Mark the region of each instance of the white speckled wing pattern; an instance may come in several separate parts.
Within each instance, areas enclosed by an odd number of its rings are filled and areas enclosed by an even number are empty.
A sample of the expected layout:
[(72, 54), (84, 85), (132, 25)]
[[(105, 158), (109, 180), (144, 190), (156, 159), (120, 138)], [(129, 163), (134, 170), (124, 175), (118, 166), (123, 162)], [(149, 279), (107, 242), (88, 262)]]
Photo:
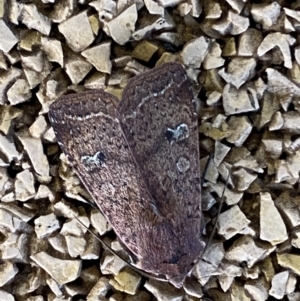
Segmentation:
[(196, 111), (189, 81), (185, 71), (179, 64), (170, 63), (137, 76), (130, 80), (123, 93), (122, 100), (117, 108), (118, 100), (114, 96), (103, 91), (91, 91), (63, 96), (53, 103), (50, 109), (49, 116), (59, 143), (80, 178), (112, 226), (121, 241), (134, 256), (137, 267), (153, 275), (164, 276), (177, 287), (181, 287), (185, 277), (201, 254), (205, 245), (200, 241), (201, 231), (201, 207), (198, 126)]

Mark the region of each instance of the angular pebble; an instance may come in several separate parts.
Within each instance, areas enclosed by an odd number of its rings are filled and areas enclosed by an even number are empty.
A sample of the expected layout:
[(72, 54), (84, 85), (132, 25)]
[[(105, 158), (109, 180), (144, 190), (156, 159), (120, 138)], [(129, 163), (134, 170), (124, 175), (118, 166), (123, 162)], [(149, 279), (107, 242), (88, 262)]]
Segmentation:
[(283, 220), (276, 207), (275, 206), (270, 194), (268, 193), (261, 193), (260, 196), (260, 239), (270, 242), (273, 245), (280, 244), (288, 239), (287, 230)]
[(109, 34), (114, 40), (116, 42), (120, 45), (124, 45), (130, 38), (132, 34), (135, 30), (135, 24), (138, 18), (136, 5), (134, 4), (133, 4), (124, 11), (118, 16), (109, 22), (108, 21), (107, 27), (108, 25)]
[(64, 260), (53, 257), (45, 252), (41, 252), (30, 256), (31, 259), (39, 266), (43, 269), (57, 282), (61, 285), (72, 281), (78, 278), (80, 274), (81, 270), (81, 264), (82, 266), (81, 260)]
[(221, 235), (227, 239), (229, 239), (237, 234), (241, 232), (250, 224), (250, 220), (248, 220), (244, 214), (240, 209), (239, 206), (235, 205), (226, 211), (220, 214), (218, 219), (217, 222), (217, 227), (219, 235)]
[(47, 215), (43, 215), (39, 217), (34, 220), (35, 227), (35, 231), (38, 238), (40, 238), (40, 239), (50, 235), (51, 234), (60, 228), (60, 223), (54, 213), (51, 213)]
[(1, 50), (6, 53), (10, 51), (18, 41), (18, 39), (17, 38), (6, 24), (4, 21), (5, 20), (0, 19), (0, 30), (1, 34), (0, 45), (0, 50)]
[(229, 115), (255, 111), (259, 109), (259, 105), (255, 91), (251, 89), (246, 89), (242, 88), (238, 90), (238, 89), (235, 88), (228, 84), (224, 87), (223, 94), (223, 105), (225, 112), (226, 115)]
[(77, 15), (70, 18), (64, 22), (60, 23), (58, 26), (59, 31), (63, 34), (70, 48), (75, 52), (80, 52), (87, 48), (94, 40), (94, 36), (86, 11), (83, 11)]
[(111, 74), (112, 64), (110, 58), (111, 52), (110, 54), (111, 42), (107, 42), (102, 44), (101, 44), (86, 50), (81, 53), (87, 60), (89, 62), (95, 67), (98, 71)]

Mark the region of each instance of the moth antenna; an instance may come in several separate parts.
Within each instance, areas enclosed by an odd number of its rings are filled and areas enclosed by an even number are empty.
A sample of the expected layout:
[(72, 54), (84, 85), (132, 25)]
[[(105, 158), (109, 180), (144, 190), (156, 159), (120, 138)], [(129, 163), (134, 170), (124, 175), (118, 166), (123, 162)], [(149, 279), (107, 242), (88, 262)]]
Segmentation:
[(73, 215), (78, 222), (84, 227), (85, 227), (87, 231), (91, 234), (100, 242), (104, 249), (110, 252), (114, 255), (119, 258), (125, 263), (128, 265), (134, 270), (141, 275), (145, 277), (151, 278), (159, 281), (168, 282), (168, 280), (164, 278), (157, 277), (145, 272), (138, 268), (133, 265), (114, 251), (111, 247), (100, 238), (91, 230), (88, 228), (81, 222), (77, 216)]
[(224, 197), (226, 188), (228, 184), (229, 178), (229, 172), (226, 181), (226, 183), (223, 190), (221, 198), (221, 201), (218, 210), (216, 218), (216, 221), (213, 227), (211, 234), (207, 243), (202, 254), (202, 256), (210, 245), (212, 241), (214, 235), (216, 231), (217, 225), (217, 221), (221, 212), (222, 206), (224, 202)]

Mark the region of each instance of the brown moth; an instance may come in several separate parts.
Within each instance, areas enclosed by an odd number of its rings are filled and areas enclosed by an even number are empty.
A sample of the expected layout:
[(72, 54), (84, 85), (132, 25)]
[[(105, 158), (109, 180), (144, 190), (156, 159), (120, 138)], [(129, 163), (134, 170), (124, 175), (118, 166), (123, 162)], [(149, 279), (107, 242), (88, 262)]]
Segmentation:
[(100, 90), (62, 96), (50, 106), (49, 116), (59, 144), (71, 163), (75, 171), (105, 216), (111, 224), (119, 239), (133, 259), (136, 267), (157, 277), (162, 276), (177, 287), (181, 287), (186, 277), (203, 251), (205, 243), (201, 241), (201, 205), (198, 122), (191, 86), (186, 73), (182, 66), (176, 63), (169, 63), (130, 79), (124, 91), (121, 102), (114, 96)]

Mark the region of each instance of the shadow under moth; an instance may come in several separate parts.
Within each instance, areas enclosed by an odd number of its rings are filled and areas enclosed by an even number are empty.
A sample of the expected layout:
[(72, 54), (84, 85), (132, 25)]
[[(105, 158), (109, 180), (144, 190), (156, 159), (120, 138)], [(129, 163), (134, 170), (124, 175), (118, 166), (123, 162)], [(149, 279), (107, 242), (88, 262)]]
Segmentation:
[(205, 243), (201, 241), (201, 183), (199, 157), (198, 121), (190, 83), (183, 67), (176, 63), (167, 63), (135, 77), (128, 82), (120, 102), (116, 97), (101, 90), (96, 90), (62, 96), (50, 106), (49, 117), (59, 144), (80, 179), (112, 226), (120, 241), (132, 258), (136, 267), (156, 277), (163, 277), (177, 287), (181, 287), (186, 277), (203, 251)]

